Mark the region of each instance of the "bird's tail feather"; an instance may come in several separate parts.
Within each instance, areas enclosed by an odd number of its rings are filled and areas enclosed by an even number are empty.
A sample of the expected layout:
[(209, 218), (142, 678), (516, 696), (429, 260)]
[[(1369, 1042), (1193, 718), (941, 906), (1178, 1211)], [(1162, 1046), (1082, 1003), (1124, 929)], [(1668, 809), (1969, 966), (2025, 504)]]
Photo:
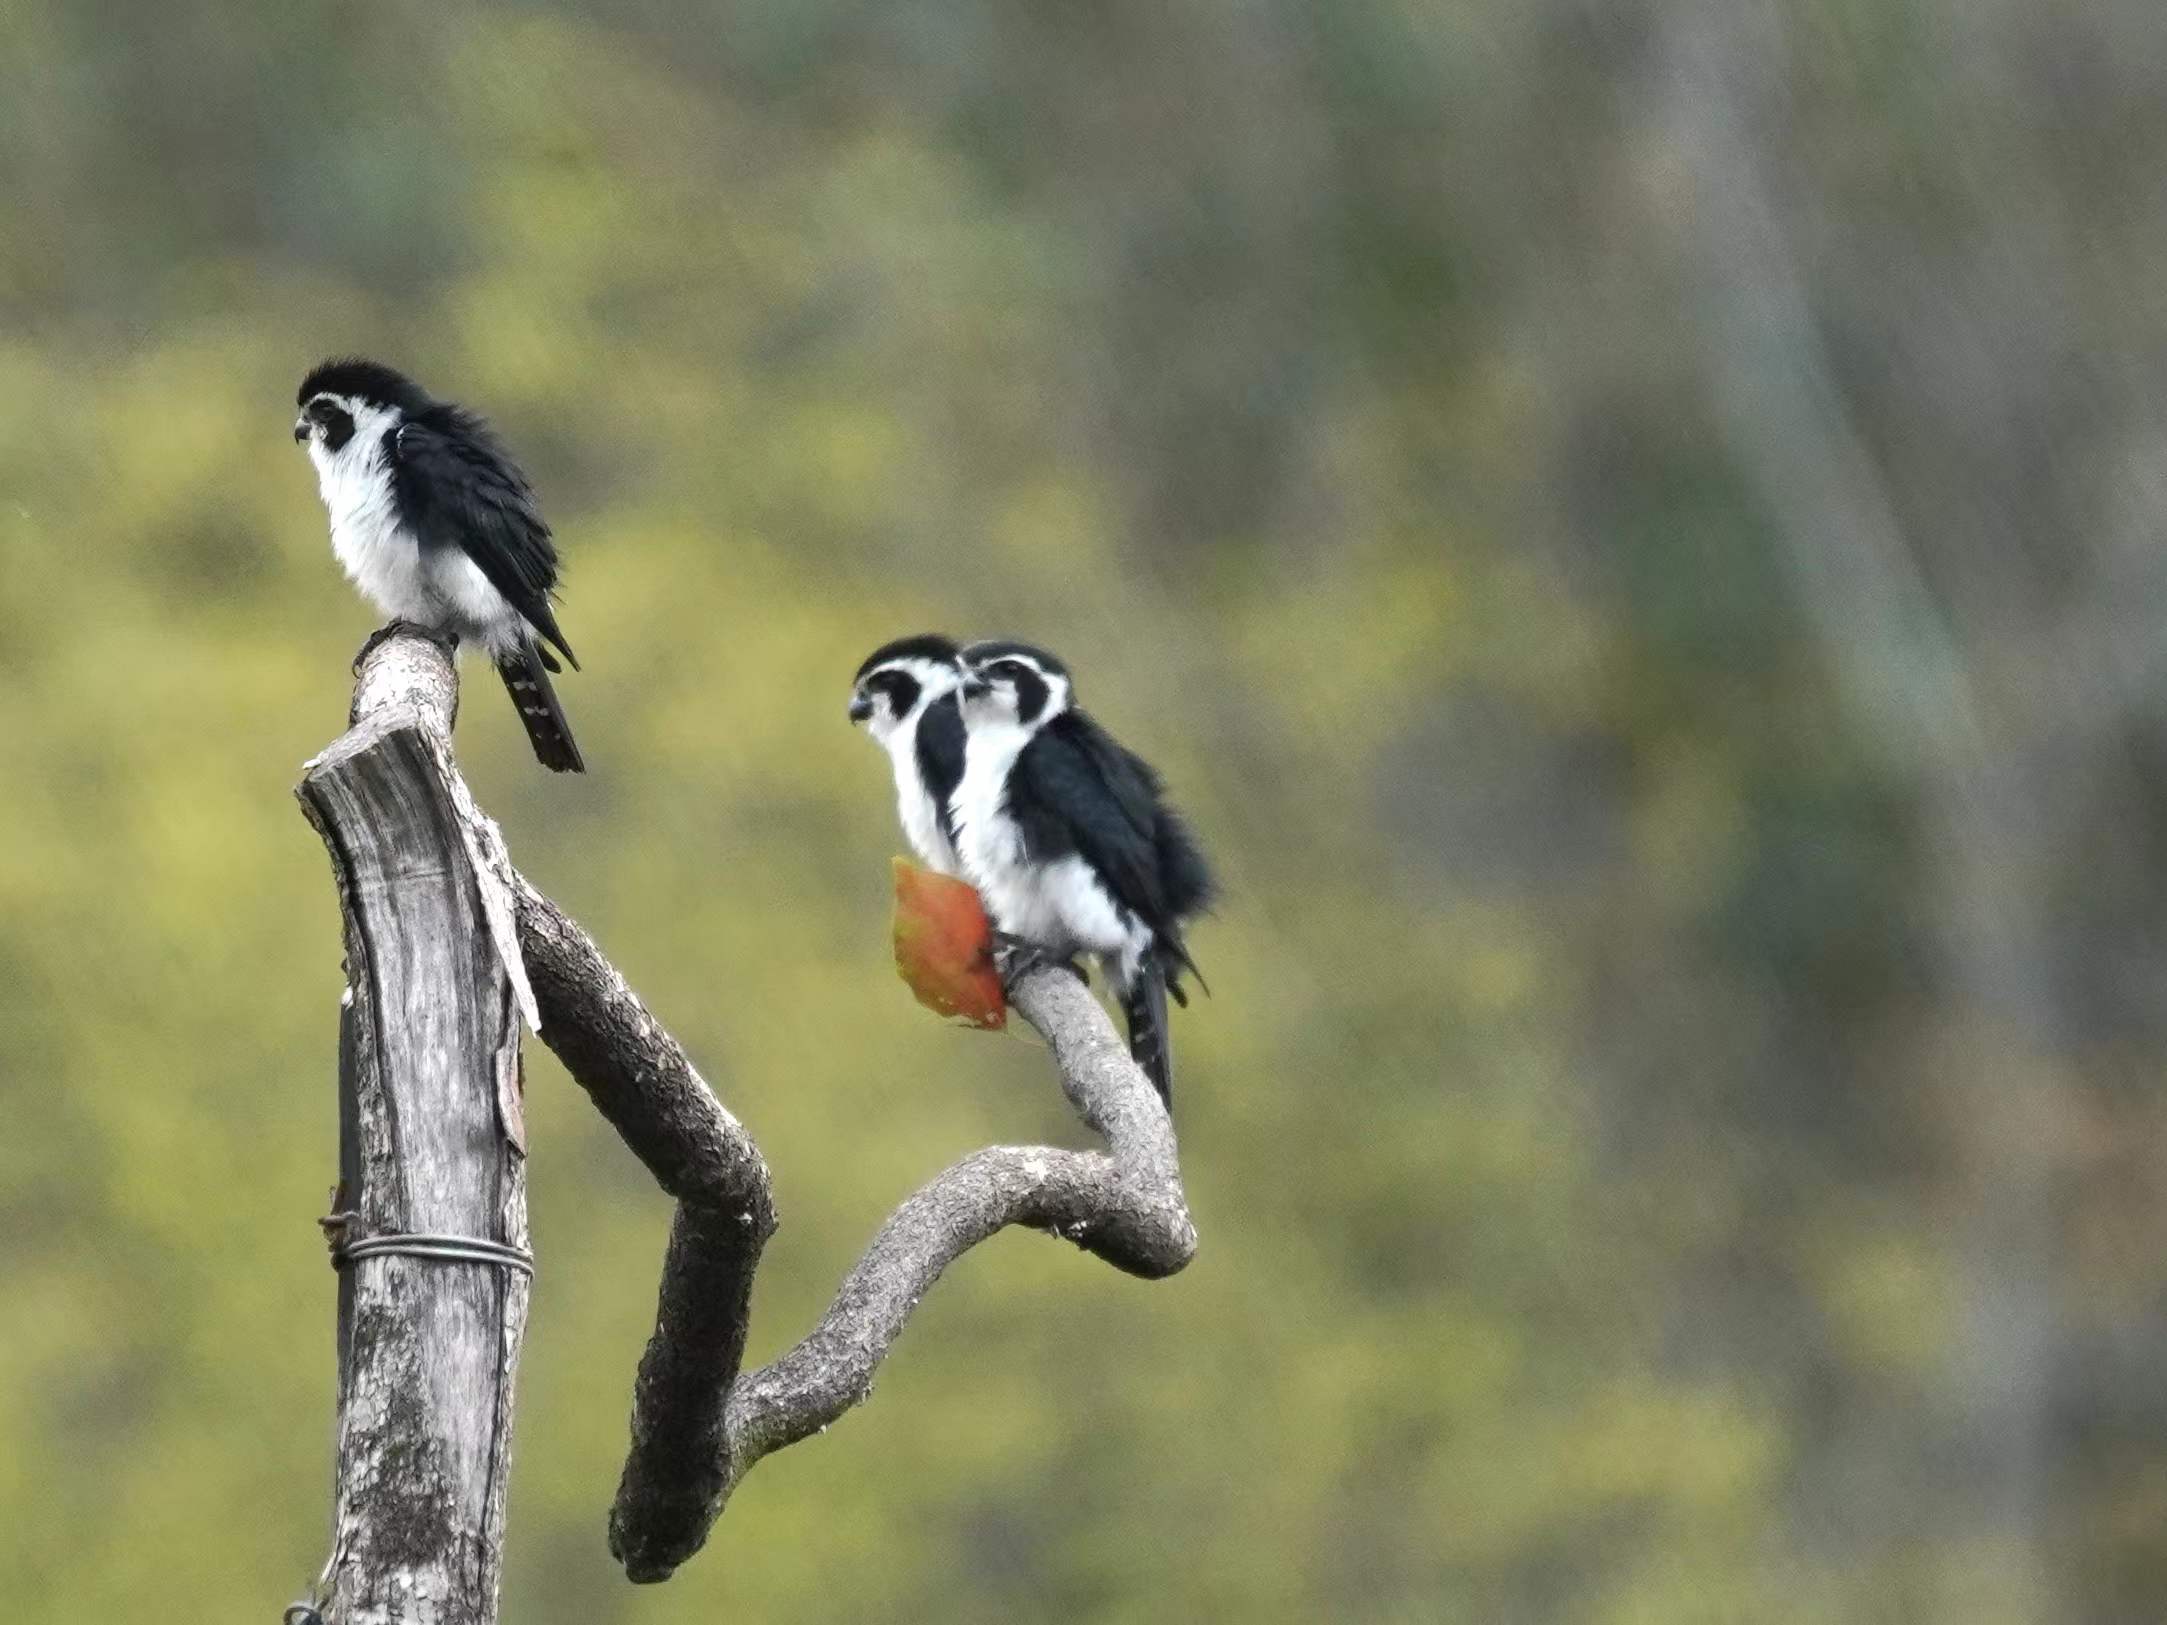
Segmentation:
[(1147, 1075), (1170, 1112), (1172, 1067), (1165, 976), (1156, 959), (1147, 955), (1130, 987), (1120, 996), (1127, 1026), (1131, 1056)]
[(517, 708), (538, 760), (547, 769), (562, 772), (585, 772), (585, 765), (549, 676), (546, 658), (531, 641), (518, 651), (498, 658), (497, 668)]
[(1199, 985), (1208, 996), (1210, 990), (1202, 972), (1190, 955), (1177, 930), (1169, 923), (1158, 931), (1159, 956), (1163, 962), (1163, 976), (1178, 1003), (1186, 1009), (1188, 1001), (1186, 993), (1178, 986), (1179, 969), (1184, 967), (1195, 977)]

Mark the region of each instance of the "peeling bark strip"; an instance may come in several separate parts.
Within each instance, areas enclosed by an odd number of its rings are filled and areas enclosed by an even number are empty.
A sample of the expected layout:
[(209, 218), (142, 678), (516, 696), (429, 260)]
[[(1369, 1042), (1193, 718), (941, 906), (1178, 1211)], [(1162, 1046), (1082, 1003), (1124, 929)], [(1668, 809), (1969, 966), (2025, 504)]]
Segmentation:
[[(332, 1226), (335, 1245), (378, 1235), (433, 1232), (527, 1245), (524, 1168), (503, 1103), (518, 1099), (518, 1015), (513, 982), (490, 936), (487, 905), (441, 747), (453, 690), (421, 659), (414, 640), (393, 639), (371, 658), (355, 703), (356, 725), (306, 768), (299, 799), (330, 851), (341, 897), (350, 993), (341, 1021), (341, 1189)], [(496, 1619), (515, 1367), (530, 1295), (524, 1274), (492, 1265), (391, 1255), (354, 1260), (341, 1272), (337, 1489), (333, 1547), (317, 1603), (329, 1625), (398, 1621), (487, 1622)]]
[[(515, 1061), (519, 1009), (677, 1205), (666, 1252), (655, 1329), (635, 1381), (631, 1447), (610, 1519), (610, 1546), (634, 1581), (663, 1580), (699, 1549), (733, 1489), (762, 1457), (824, 1428), (868, 1395), (874, 1373), (925, 1291), (968, 1249), (1011, 1224), (1046, 1230), (1130, 1273), (1156, 1279), (1181, 1270), (1196, 1250), (1170, 1121), (1096, 1000), (1065, 971), (1037, 970), (1012, 989), (1011, 1006), (1048, 1038), (1062, 1091), (1107, 1151), (995, 1146), (966, 1157), (905, 1200), (876, 1235), (815, 1330), (773, 1363), (741, 1377), (753, 1278), (776, 1221), (767, 1169), (753, 1140), (584, 932), (512, 869), (495, 827), (477, 811), (448, 754), (457, 678), (445, 652), (419, 636), (383, 638), (363, 659), (350, 732), (311, 767), (301, 793), (339, 868), (355, 994), (341, 1064), (359, 1080), (360, 1134), (361, 1219), (369, 1228), (452, 1229), (496, 1216), (503, 1228), (461, 1231), (525, 1242)], [(493, 1620), (514, 1362), (526, 1310), (525, 1279), (510, 1271), (373, 1258), (350, 1283), (352, 1336), (343, 1333), (339, 1519), (326, 1618), (330, 1625), (384, 1619)], [(395, 1127), (444, 1102), (371, 1104), (370, 1081), (416, 1063), (417, 1046), (463, 1011), (457, 1028), (481, 1045), (463, 1078), (456, 1140), (483, 1200), (456, 1217), (418, 1203), (392, 1213), (367, 1195), (399, 1164)], [(433, 1403), (471, 1381), (492, 1395), (490, 1452), (479, 1519), (450, 1490)], [(471, 1355), (422, 1342), (431, 1296), (480, 1278), (504, 1306), (493, 1390)], [(423, 1009), (409, 981), (419, 940), (409, 892), (442, 918), (441, 963), (474, 978)], [(349, 829), (394, 831), (402, 841), (360, 842)], [(416, 1606), (420, 1594), (447, 1598), (441, 1610)]]

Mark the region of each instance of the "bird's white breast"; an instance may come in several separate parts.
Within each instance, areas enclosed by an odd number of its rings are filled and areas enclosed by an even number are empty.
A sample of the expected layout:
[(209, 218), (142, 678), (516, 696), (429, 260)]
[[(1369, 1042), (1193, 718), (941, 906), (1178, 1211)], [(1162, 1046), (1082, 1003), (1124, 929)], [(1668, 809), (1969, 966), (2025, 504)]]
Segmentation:
[(329, 516), (334, 554), (350, 579), (383, 613), (426, 624), (433, 623), (434, 596), (425, 582), (419, 543), (400, 523), (393, 495), (391, 470), (383, 439), (399, 420), (391, 409), (356, 405), (353, 434), (337, 452), (329, 451), (319, 440), (311, 440), (309, 454), (318, 471), (321, 496)]
[(955, 792), (956, 844), (965, 875), (978, 887), (997, 928), (1022, 933), (1004, 914), (1000, 902), (1015, 889), (1017, 873), (1025, 866), (1021, 833), (1005, 808), (1008, 776), (1029, 735), (1019, 726), (1002, 720), (973, 721), (967, 734), (964, 770)]

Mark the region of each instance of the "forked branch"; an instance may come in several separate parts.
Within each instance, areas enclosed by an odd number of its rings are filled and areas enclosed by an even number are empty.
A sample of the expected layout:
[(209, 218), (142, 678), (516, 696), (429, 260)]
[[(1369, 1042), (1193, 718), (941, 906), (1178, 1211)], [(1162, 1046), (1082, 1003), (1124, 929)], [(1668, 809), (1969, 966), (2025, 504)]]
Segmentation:
[[(642, 1360), (634, 1392), (632, 1443), (610, 1519), (610, 1545), (634, 1581), (661, 1581), (698, 1550), (732, 1490), (761, 1457), (822, 1429), (867, 1396), (874, 1373), (925, 1291), (966, 1250), (1012, 1224), (1050, 1231), (1127, 1272), (1155, 1279), (1181, 1270), (1196, 1249), (1170, 1123), (1149, 1083), (1129, 1058), (1104, 1010), (1075, 979), (1057, 970), (1034, 971), (1012, 990), (1012, 1007), (1047, 1038), (1062, 1090), (1083, 1121), (1106, 1140), (1105, 1151), (995, 1146), (967, 1156), (906, 1199), (877, 1233), (813, 1332), (771, 1364), (742, 1374), (753, 1275), (776, 1222), (767, 1169), (755, 1143), (585, 932), (506, 865), (517, 935), (509, 979), (532, 996), (540, 1036), (677, 1204), (662, 1275), (656, 1329)], [(383, 640), (364, 661), (354, 700), (357, 723), (381, 706), (405, 707), (420, 726), (449, 735), (457, 678), (445, 653), (423, 638), (402, 635)], [(436, 752), (479, 859), (502, 853), (494, 828), (476, 809), (446, 750)]]

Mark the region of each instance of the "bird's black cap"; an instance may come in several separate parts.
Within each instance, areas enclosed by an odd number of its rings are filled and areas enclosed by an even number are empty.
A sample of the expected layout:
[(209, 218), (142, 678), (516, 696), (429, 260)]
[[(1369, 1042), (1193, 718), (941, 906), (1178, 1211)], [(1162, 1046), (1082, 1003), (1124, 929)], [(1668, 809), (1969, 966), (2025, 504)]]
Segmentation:
[(876, 649), (864, 659), (854, 675), (854, 683), (876, 667), (898, 659), (919, 658), (946, 664), (953, 664), (958, 656), (958, 645), (951, 639), (941, 634), (923, 633), (894, 640)]
[(1045, 648), (1017, 640), (990, 639), (978, 641), (964, 647), (955, 657), (963, 663), (981, 665), (1004, 658), (1019, 657), (1032, 661), (1043, 671), (1065, 677), (1070, 675), (1064, 662)]
[(395, 406), (411, 416), (435, 404), (424, 389), (394, 368), (359, 357), (336, 357), (318, 364), (304, 379), (297, 393), (296, 406), (304, 405), (318, 394), (329, 393)]

